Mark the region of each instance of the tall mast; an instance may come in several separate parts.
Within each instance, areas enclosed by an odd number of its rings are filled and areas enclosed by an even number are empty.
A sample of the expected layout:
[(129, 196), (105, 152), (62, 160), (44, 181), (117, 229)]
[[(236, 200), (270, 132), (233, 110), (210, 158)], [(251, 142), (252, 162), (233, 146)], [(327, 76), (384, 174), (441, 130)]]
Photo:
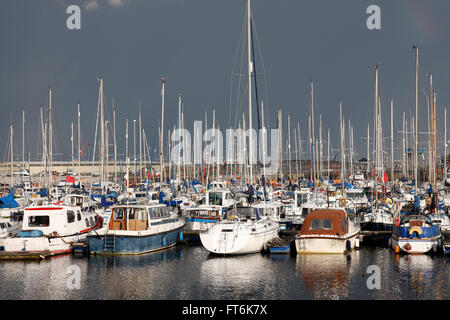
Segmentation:
[(288, 162), (289, 168), (289, 180), (291, 180), (291, 160), (291, 136), (290, 119), (290, 114), (288, 113), (288, 146), (288, 152), (289, 164)]
[(403, 112), (403, 121), (402, 125), (403, 131), (402, 146), (402, 150), (403, 168), (403, 177), (407, 177), (406, 162), (406, 125), (405, 112)]
[(431, 183), (432, 179), (432, 157), (431, 138), (431, 127), (430, 120), (431, 122), (430, 115), (430, 100), (428, 96), (424, 93), (426, 97), (427, 101), (427, 136), (428, 156), (428, 178)]
[[(429, 149), (431, 149), (430, 174), (431, 172), (430, 178), (429, 176), (430, 182), (434, 184), (435, 176), (435, 162), (436, 158), (435, 158), (434, 137), (435, 132), (434, 129), (434, 121), (435, 99), (433, 90), (432, 75), (430, 72), (429, 76), (430, 80), (430, 115), (431, 133), (432, 135), (429, 140)], [(431, 146), (431, 142), (433, 146), (432, 148)]]
[(161, 116), (160, 137), (160, 172), (161, 170), (160, 177), (160, 191), (162, 191), (162, 187), (164, 174), (164, 157), (163, 153), (164, 143), (164, 139), (163, 141), (164, 136), (163, 131), (164, 133), (164, 113), (165, 93), (165, 84), (166, 80), (163, 76), (161, 79), (162, 85), (162, 89), (161, 93), (162, 99)]
[(315, 176), (314, 149), (314, 86), (312, 81), (311, 80), (310, 87), (311, 108), (310, 111), (310, 144), (311, 164), (311, 169), (310, 167), (311, 173), (311, 180), (313, 181), (315, 180)]
[[(247, 19), (248, 51), (248, 90), (249, 124), (249, 146), (254, 146), (253, 145), (252, 136), (251, 130), (252, 132), (252, 81), (253, 63), (251, 59), (251, 15), (250, 0), (247, 0)], [(249, 156), (250, 178), (250, 184), (252, 184), (253, 174), (252, 167), (253, 169), (253, 155), (251, 151), (250, 147), (249, 148), (248, 152)]]
[(13, 153), (13, 126), (11, 122), (10, 129), (10, 158), (11, 162), (10, 166), (11, 172), (11, 183), (10, 187), (13, 188), (14, 186), (14, 177), (13, 170), (14, 172), (13, 165), (14, 160)]
[(299, 166), (300, 176), (302, 176), (302, 144), (300, 128), (299, 120), (297, 123), (297, 131), (299, 146), (299, 159), (300, 161)]
[(78, 142), (78, 158), (77, 156), (78, 162), (78, 176), (81, 182), (81, 172), (80, 168), (81, 156), (81, 138), (80, 119), (80, 105), (79, 103), (77, 107), (78, 127), (78, 136), (77, 134)]
[(141, 102), (139, 99), (139, 165), (140, 181), (144, 180), (143, 179), (142, 170), (142, 125), (141, 106)]
[(52, 121), (52, 89), (53, 88), (49, 87), (49, 107), (48, 132), (48, 144), (49, 158), (49, 162), (50, 166), (49, 173), (50, 186), (52, 185), (53, 181), (53, 168), (52, 163), (53, 165), (52, 156), (52, 144), (53, 146), (52, 139), (53, 134)]
[(328, 181), (331, 177), (330, 170), (330, 130), (328, 127), (327, 144), (327, 173)]
[(25, 110), (22, 110), (22, 161), (24, 165), (25, 163)]
[(127, 186), (126, 190), (128, 190), (129, 180), (128, 170), (129, 166), (128, 146), (128, 119), (126, 119), (126, 130), (125, 137), (126, 143), (125, 141), (126, 148), (125, 153), (126, 167), (127, 173), (126, 171), (127, 181)]
[(73, 133), (74, 135), (73, 128), (73, 122), (71, 122), (71, 140), (70, 138), (71, 142), (71, 157), (72, 161), (71, 159), (72, 165), (72, 174), (74, 170), (74, 140)]
[(446, 114), (447, 116), (446, 109), (445, 107), (444, 112), (444, 168), (445, 172), (444, 179), (445, 179), (444, 183), (446, 182), (447, 178), (447, 122), (446, 118), (447, 120)]
[(323, 173), (321, 172), (323, 171), (322, 164), (323, 149), (322, 148), (322, 117), (320, 113), (319, 120), (320, 118), (319, 127), (319, 155), (318, 160), (319, 166), (319, 178), (321, 178)]
[(103, 78), (101, 77), (99, 78), (100, 82), (100, 125), (101, 135), (100, 148), (101, 170), (101, 177), (102, 195), (105, 184), (106, 179), (105, 178), (105, 131), (104, 125), (105, 127), (104, 112), (104, 106), (103, 85)]
[(116, 131), (116, 110), (114, 104), (114, 99), (113, 102), (113, 128), (114, 134), (113, 138), (114, 142), (114, 181), (116, 184), (117, 180), (117, 150)]
[(282, 146), (282, 137), (283, 133), (282, 128), (282, 111), (281, 106), (280, 109), (278, 111), (278, 129), (279, 135), (280, 159), (280, 170), (281, 180), (283, 177), (283, 165)]
[(342, 102), (340, 99), (339, 103), (340, 113), (340, 156), (341, 168), (341, 172), (340, 176), (342, 187), (342, 192), (343, 194), (344, 178), (344, 130), (343, 125), (342, 106)]
[(393, 99), (391, 99), (391, 180), (394, 181), (394, 136), (393, 129), (394, 131), (393, 118), (393, 110), (394, 106), (393, 103)]
[[(413, 49), (415, 49), (415, 55), (416, 59), (415, 66), (415, 174), (414, 172), (415, 176), (414, 175), (415, 181), (415, 189), (417, 192), (418, 188), (418, 130), (419, 132), (418, 123), (418, 62), (418, 47), (413, 45)], [(430, 99), (432, 98), (431, 96)]]
[(133, 139), (134, 157), (134, 183), (136, 187), (136, 175), (137, 171), (136, 166), (137, 159), (136, 148), (136, 121), (134, 118), (133, 123)]
[(370, 123), (368, 123), (367, 130), (367, 165), (366, 170), (367, 176), (369, 176), (370, 170)]
[[(178, 135), (178, 142), (180, 145), (181, 135), (181, 92), (178, 97), (178, 130), (179, 128)], [(181, 159), (181, 155), (179, 150), (176, 156), (177, 156), (177, 177), (178, 183), (180, 183), (181, 175), (181, 165), (180, 163)]]
[(437, 146), (436, 135), (437, 131), (436, 120), (436, 92), (434, 92), (433, 99), (433, 105), (432, 103), (433, 109), (433, 114), (432, 112), (433, 118), (433, 148), (434, 164), (433, 162), (434, 168), (434, 176), (433, 174), (436, 196), (436, 203), (435, 212), (437, 212), (438, 206), (438, 199), (437, 178)]

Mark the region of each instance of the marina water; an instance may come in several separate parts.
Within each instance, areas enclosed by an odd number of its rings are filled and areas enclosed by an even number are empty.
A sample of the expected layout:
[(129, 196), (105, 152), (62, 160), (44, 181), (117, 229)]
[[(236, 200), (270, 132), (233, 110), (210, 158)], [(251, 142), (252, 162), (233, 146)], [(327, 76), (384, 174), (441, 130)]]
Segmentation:
[[(91, 256), (63, 255), (39, 262), (27, 261), (0, 261), (0, 280), (2, 284), (0, 299), (101, 300), (107, 299), (118, 300), (259, 300), (362, 299), (374, 300), (411, 299), (449, 299), (450, 272), (448, 266), (450, 259), (442, 254), (428, 255), (396, 255), (391, 249), (379, 247), (362, 247), (346, 255), (342, 254), (269, 255), (257, 254), (224, 257), (211, 254), (199, 244), (178, 244), (176, 247), (158, 252), (135, 256)], [(378, 266), (380, 271), (380, 289), (368, 289), (371, 275), (367, 268), (372, 265)], [(80, 283), (79, 289), (69, 287), (70, 267), (75, 265), (79, 267)]]

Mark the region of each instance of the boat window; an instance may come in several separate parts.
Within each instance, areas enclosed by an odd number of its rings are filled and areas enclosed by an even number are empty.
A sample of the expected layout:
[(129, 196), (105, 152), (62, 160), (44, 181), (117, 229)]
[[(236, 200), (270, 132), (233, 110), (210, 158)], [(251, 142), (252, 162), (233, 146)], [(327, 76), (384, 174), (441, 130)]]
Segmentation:
[(222, 193), (218, 192), (210, 192), (209, 195), (209, 204), (212, 205), (217, 205), (221, 206), (222, 204)]
[(155, 218), (159, 218), (160, 216), (160, 209), (158, 206), (157, 208), (153, 208), (154, 219)]
[(136, 214), (136, 219), (139, 220), (143, 221), (147, 220), (147, 215), (145, 209), (140, 208), (135, 210)]
[(129, 208), (128, 211), (128, 219), (133, 220), (135, 219), (135, 209), (133, 208)]
[(153, 213), (153, 208), (148, 208), (148, 211), (150, 219), (154, 218)]
[(81, 221), (82, 217), (81, 219), (81, 212), (79, 211), (77, 211), (77, 220), (80, 221)]
[(332, 223), (331, 219), (314, 219), (311, 221), (310, 230), (324, 229), (327, 230), (332, 230)]
[(87, 218), (85, 219), (86, 227), (90, 227), (89, 220)]
[(297, 194), (297, 207), (300, 207), (303, 203), (307, 201), (307, 194)]
[(88, 219), (90, 219), (90, 222), (93, 227), (95, 224), (93, 217), (92, 216)]
[(73, 223), (75, 220), (75, 213), (72, 211), (67, 211), (67, 219), (68, 223)]
[(115, 209), (114, 210), (114, 220), (121, 220), (123, 219), (124, 209), (125, 208), (117, 208)]
[(6, 229), (6, 224), (4, 223), (0, 223), (0, 226), (2, 229)]
[(198, 212), (198, 216), (201, 217), (209, 217), (209, 212), (205, 210), (201, 210), (199, 211)]
[(31, 227), (45, 227), (49, 226), (49, 216), (30, 216), (28, 220), (28, 225)]
[(348, 219), (346, 217), (342, 216), (341, 219), (341, 221), (342, 231), (346, 232), (348, 227)]

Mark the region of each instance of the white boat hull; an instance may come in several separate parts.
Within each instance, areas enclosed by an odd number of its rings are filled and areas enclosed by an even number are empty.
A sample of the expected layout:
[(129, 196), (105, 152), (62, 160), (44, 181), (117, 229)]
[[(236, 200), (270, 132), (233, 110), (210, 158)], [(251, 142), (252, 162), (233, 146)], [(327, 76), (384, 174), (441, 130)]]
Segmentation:
[(77, 235), (64, 237), (50, 238), (44, 236), (42, 237), (18, 238), (9, 238), (5, 239), (4, 244), (4, 251), (12, 253), (37, 253), (44, 252), (48, 251), (53, 254), (59, 254), (71, 252), (73, 248), (71, 243), (80, 242), (86, 239), (87, 233)]
[[(421, 254), (426, 253), (432, 251), (434, 246), (437, 248), (438, 244), (438, 239), (398, 239), (394, 237), (391, 238), (392, 244), (392, 248), (395, 248), (398, 244), (400, 251), (411, 254)], [(408, 243), (412, 249), (409, 250), (405, 249)]]
[(295, 244), (297, 253), (301, 254), (310, 253), (336, 253), (341, 254), (352, 250), (355, 248), (359, 247), (359, 231), (346, 237), (342, 237), (318, 236), (303, 236), (295, 238)]
[(254, 223), (228, 223), (219, 223), (208, 229), (208, 231), (200, 233), (200, 238), (203, 245), (208, 251), (217, 254), (224, 254), (233, 255), (255, 253), (262, 251), (266, 243), (278, 236), (279, 224), (273, 221), (267, 220)]

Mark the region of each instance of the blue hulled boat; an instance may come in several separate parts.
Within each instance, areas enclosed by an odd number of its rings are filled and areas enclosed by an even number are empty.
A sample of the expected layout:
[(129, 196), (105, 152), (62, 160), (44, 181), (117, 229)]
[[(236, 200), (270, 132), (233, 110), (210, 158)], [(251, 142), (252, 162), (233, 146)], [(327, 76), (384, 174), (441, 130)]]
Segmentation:
[(393, 227), (393, 233), (391, 239), (391, 245), (394, 250), (397, 246), (401, 252), (408, 253), (426, 253), (432, 251), (436, 252), (442, 243), (440, 227), (438, 224), (434, 224), (430, 217), (426, 215), (417, 213), (406, 213)]
[(181, 218), (167, 206), (162, 204), (150, 204), (148, 205), (118, 205), (113, 207), (110, 220), (107, 225), (101, 229), (91, 232), (88, 236), (89, 251), (93, 254), (116, 254), (120, 255), (133, 254), (140, 254), (164, 249), (175, 245), (185, 224), (185, 220)]

